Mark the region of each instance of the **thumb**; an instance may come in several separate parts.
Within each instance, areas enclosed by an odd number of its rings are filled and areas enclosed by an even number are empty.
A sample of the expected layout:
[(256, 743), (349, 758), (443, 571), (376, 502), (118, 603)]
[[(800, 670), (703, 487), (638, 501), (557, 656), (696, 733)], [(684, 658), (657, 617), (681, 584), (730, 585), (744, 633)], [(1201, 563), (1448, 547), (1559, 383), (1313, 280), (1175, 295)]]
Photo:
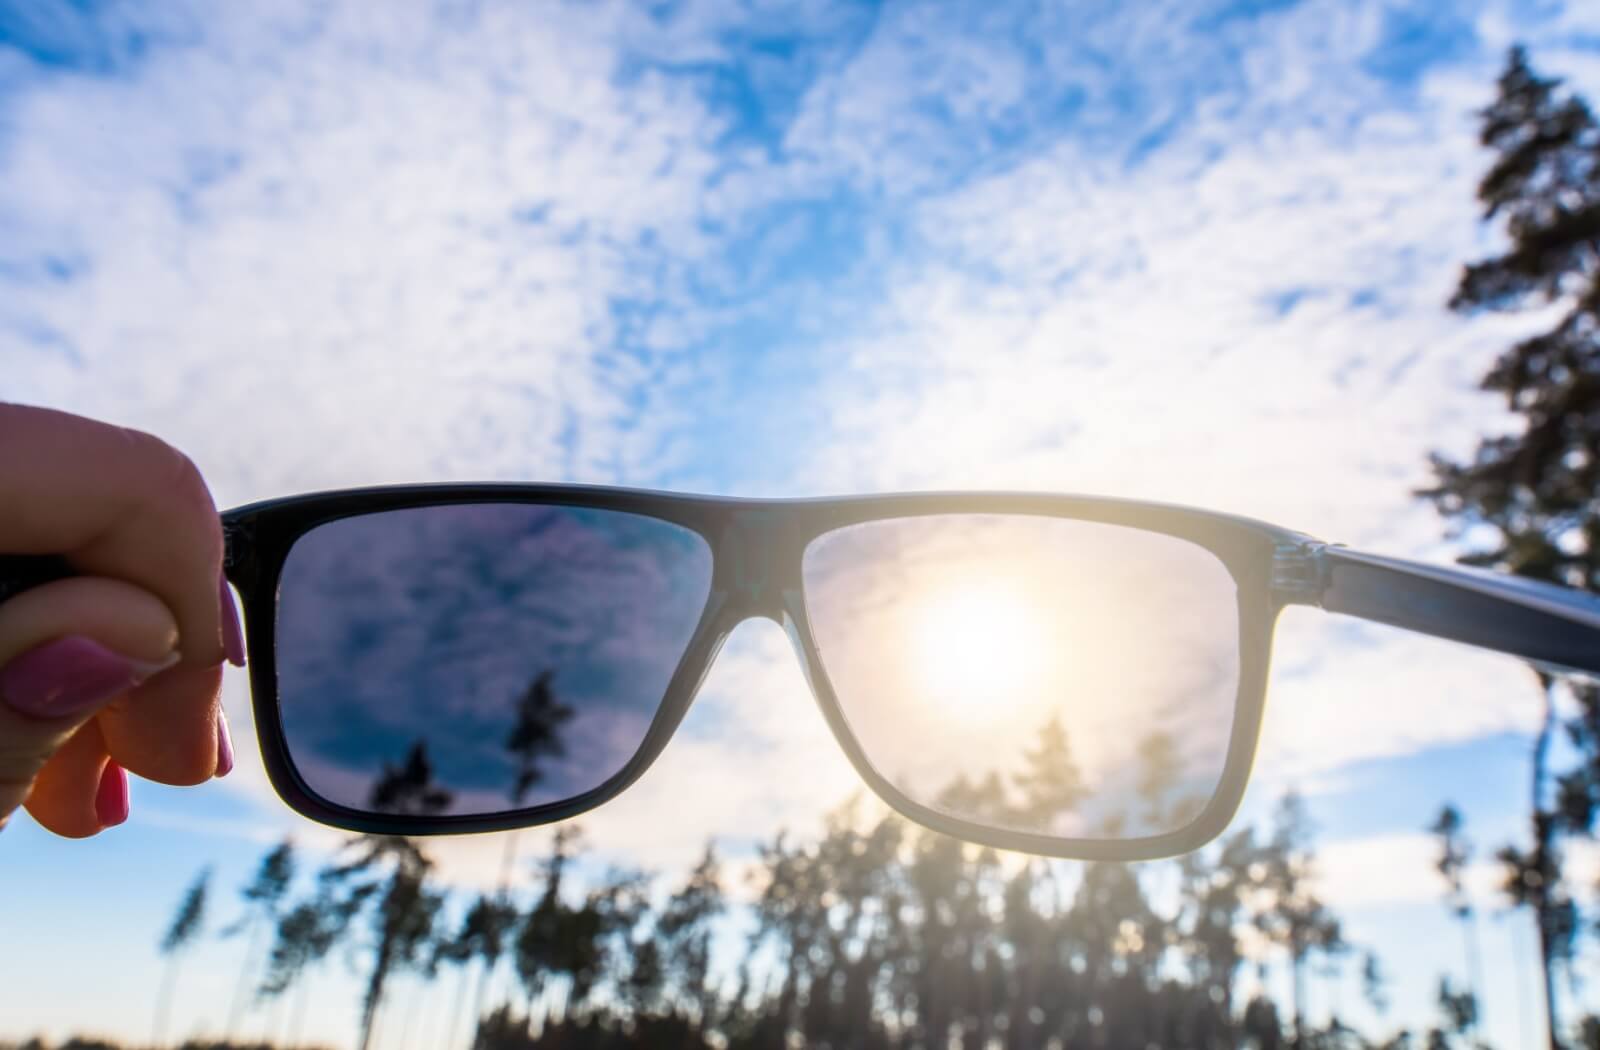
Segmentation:
[[(41, 771), (93, 715), (106, 704), (177, 661), (177, 627), (171, 612), (157, 597), (129, 583), (108, 578), (76, 577), (33, 588), (0, 604), (0, 826), (28, 798)], [(92, 800), (96, 783), (75, 786)], [(97, 763), (91, 775), (98, 781), (103, 766)]]

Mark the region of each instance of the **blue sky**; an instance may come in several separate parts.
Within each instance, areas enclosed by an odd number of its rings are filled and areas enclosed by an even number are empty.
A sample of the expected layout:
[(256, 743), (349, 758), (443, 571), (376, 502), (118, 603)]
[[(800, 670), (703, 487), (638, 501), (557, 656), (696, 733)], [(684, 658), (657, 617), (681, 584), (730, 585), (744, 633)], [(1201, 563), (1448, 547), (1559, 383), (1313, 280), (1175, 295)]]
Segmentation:
[[(1398, 554), (1449, 558), (1440, 523), (1411, 497), (1432, 448), (1460, 452), (1504, 419), (1472, 388), (1486, 365), (1531, 319), (1460, 319), (1442, 309), (1460, 264), (1497, 243), (1477, 222), (1471, 191), (1484, 165), (1472, 121), (1512, 40), (1527, 41), (1538, 65), (1600, 95), (1600, 15), (1578, 3), (1279, 2), (1014, 5), (805, 3), (241, 5), (0, 2), (0, 394), (154, 430), (195, 457), (223, 505), (328, 486), (426, 480), (537, 478), (782, 495), (931, 487), (1013, 487), (1137, 496), (1227, 509)], [(1487, 843), (1516, 834), (1525, 779), (1521, 746), (1538, 702), (1516, 663), (1306, 611), (1288, 614), (1280, 630), (1268, 723), (1246, 813), (1260, 813), (1288, 783), (1307, 789), (1327, 840), (1328, 895), (1406, 977), (1396, 989), (1398, 1017), (1420, 1019), (1453, 943), (1420, 827), (1452, 796)], [(185, 878), (207, 862), (229, 888), (283, 830), (327, 846), (271, 797), (251, 748), (243, 677), (230, 673), (225, 693), (243, 758), (228, 781), (193, 792), (136, 784), (131, 823), (90, 843), (59, 843), (22, 820), (0, 843), (0, 899), (30, 902), (0, 919), (9, 952), (0, 1033), (69, 1030), (89, 981), (111, 1030), (142, 1035), (155, 979), (150, 949)], [(709, 834), (738, 854), (782, 827), (810, 827), (857, 784), (806, 695), (785, 640), (766, 624), (737, 634), (672, 747), (632, 793), (584, 822), (604, 856), (674, 867), (690, 863)], [(1492, 983), (1533, 996), (1525, 918), (1486, 919)], [(193, 1023), (215, 1025), (240, 945), (210, 944), (185, 981)], [(499, 843), (472, 839), (443, 852), (448, 875), (469, 884), (498, 862)], [(311, 1023), (341, 1040), (355, 1019), (336, 977)], [(1504, 1046), (1524, 1039), (1511, 991), (1486, 1004)], [(1492, 914), (1492, 869), (1474, 880)]]

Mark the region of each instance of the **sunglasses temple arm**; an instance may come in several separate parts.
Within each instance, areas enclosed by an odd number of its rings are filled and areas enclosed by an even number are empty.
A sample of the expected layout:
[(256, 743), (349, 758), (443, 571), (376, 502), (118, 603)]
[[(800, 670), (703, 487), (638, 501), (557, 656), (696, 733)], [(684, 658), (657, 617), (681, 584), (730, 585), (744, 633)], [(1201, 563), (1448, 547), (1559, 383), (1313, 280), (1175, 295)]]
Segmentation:
[(1468, 568), (1432, 565), (1326, 545), (1317, 551), (1322, 580), (1318, 604), (1324, 609), (1521, 657), (1551, 675), (1574, 675), (1600, 682), (1600, 600), (1589, 593), (1515, 576)]

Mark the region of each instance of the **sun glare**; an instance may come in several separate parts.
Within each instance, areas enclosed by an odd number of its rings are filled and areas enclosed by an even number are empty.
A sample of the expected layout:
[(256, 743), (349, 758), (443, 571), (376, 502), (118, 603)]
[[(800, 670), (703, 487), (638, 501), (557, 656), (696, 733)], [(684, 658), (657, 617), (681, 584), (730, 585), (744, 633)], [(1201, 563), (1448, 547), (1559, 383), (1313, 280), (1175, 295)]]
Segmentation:
[(970, 718), (1015, 717), (1024, 707), (1043, 699), (1047, 649), (1041, 615), (1018, 589), (985, 581), (951, 586), (918, 602), (912, 617), (911, 657), (926, 694), (950, 713)]

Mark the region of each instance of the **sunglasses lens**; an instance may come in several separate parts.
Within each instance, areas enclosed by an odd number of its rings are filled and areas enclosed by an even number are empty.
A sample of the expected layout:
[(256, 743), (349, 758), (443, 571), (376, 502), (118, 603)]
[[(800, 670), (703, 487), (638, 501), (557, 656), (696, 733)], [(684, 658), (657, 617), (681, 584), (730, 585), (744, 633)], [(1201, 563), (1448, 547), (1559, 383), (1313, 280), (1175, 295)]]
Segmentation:
[(621, 770), (639, 749), (708, 598), (712, 558), (698, 533), (656, 518), (599, 509), (492, 503), (411, 508), (339, 519), (316, 527), (296, 541), (283, 566), (277, 607), (276, 661), (281, 722), (291, 761), (305, 785), (328, 802), (354, 810), (427, 815), (488, 814), (560, 802), (594, 790)]
[(869, 522), (823, 534), (806, 549), (803, 566), (806, 609), (827, 678), (860, 749), (879, 774), (912, 801), (974, 824), (1072, 839), (1125, 839), (1170, 833), (1190, 824), (1215, 794), (1226, 761), (1240, 679), (1240, 616), (1234, 578), (1214, 553), (1183, 539), (1130, 527), (1040, 516), (975, 514), (923, 516)]

